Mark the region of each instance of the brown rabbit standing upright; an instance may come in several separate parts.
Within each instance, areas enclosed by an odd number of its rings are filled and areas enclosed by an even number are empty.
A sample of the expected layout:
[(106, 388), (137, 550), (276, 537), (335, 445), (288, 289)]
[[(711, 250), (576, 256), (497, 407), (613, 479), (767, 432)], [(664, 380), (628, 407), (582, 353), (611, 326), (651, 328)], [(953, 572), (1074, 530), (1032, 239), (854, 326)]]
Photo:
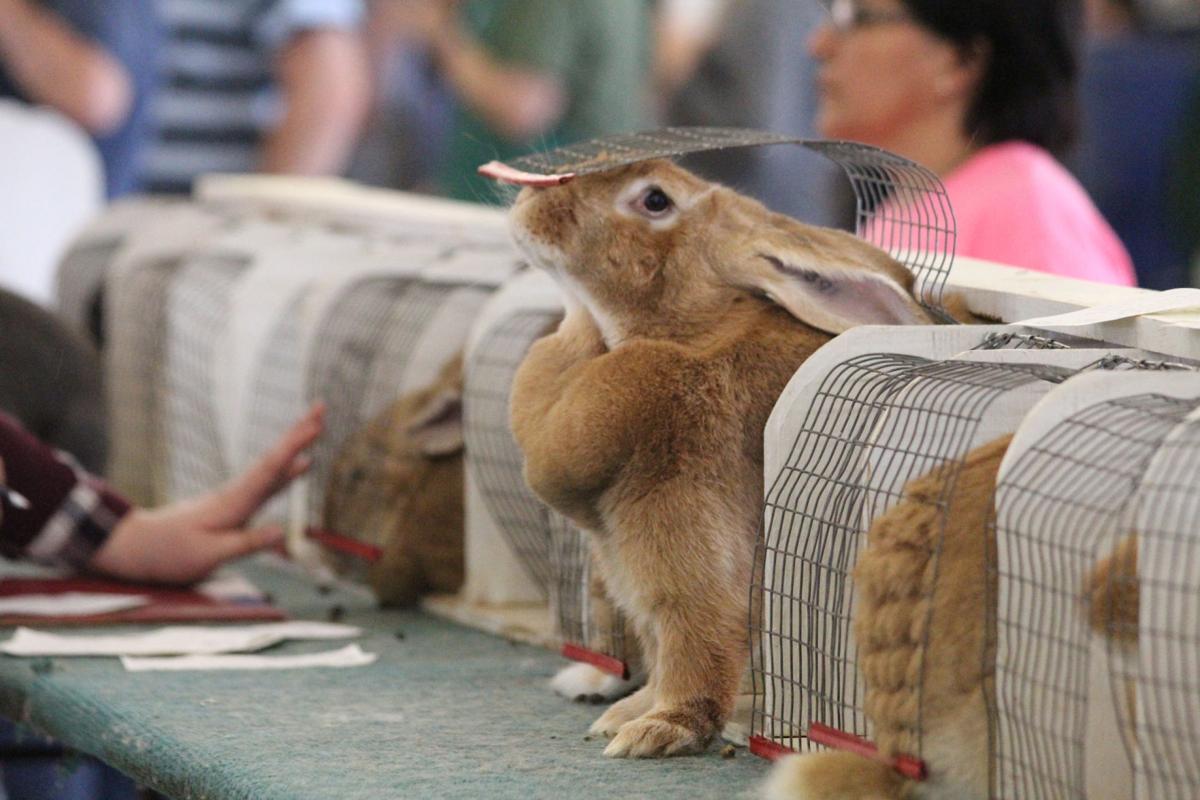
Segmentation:
[(512, 427), (526, 458), (525, 477), (539, 497), (590, 533), (608, 589), (637, 631), (649, 673), (647, 686), (609, 708), (591, 730), (614, 737), (604, 752), (611, 756), (660, 756), (702, 749), (729, 718), (748, 655), (748, 589), (762, 498), (763, 427), (778, 396), (799, 365), (833, 335), (859, 324), (926, 323), (927, 316), (912, 297), (912, 274), (881, 251), (846, 233), (802, 225), (724, 187), (708, 183), (667, 161), (657, 160), (585, 176), (555, 187), (522, 189), (510, 214), (514, 237), (533, 263), (552, 273), (567, 295), (567, 313), (558, 331), (534, 344), (515, 379), (512, 396)]
[(462, 408), (463, 374), (461, 353), (446, 364), (432, 385), (400, 397), (344, 445), (333, 467), (326, 494), (323, 525), (330, 530), (380, 545), (383, 556), (369, 568), (367, 579), (382, 605), (411, 606), (426, 592), (456, 592), (463, 580), (463, 523), (464, 513)]

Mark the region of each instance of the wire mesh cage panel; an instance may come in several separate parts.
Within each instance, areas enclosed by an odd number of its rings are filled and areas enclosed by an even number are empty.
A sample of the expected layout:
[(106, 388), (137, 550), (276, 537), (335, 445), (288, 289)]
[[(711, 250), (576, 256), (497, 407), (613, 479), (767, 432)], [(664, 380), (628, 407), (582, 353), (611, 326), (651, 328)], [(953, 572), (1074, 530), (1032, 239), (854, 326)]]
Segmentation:
[(551, 558), (550, 512), (532, 493), (522, 476), (523, 459), (509, 424), (509, 396), (516, 371), (533, 342), (552, 330), (561, 316), (561, 312), (544, 309), (518, 310), (494, 322), (478, 336), (466, 362), (464, 428), (469, 467), (491, 516), (496, 520), (523, 567), (542, 593), (548, 596), (555, 583), (554, 568)]
[[(244, 467), (267, 448), (306, 409), (310, 394), (307, 365), (324, 319), (342, 294), (361, 280), (372, 279), (405, 287), (441, 249), (437, 244), (397, 240), (373, 241), (358, 234), (344, 234), (322, 229), (306, 229), (290, 246), (277, 248), (267, 257), (262, 259), (233, 292), (229, 324), (233, 366), (227, 393), (235, 422), (230, 448), (237, 468)], [(281, 499), (266, 509), (265, 516), (275, 519), (287, 518), (286, 501)]]
[(168, 499), (175, 500), (197, 495), (217, 487), (231, 475), (215, 397), (218, 360), (228, 357), (218, 350), (219, 334), (228, 318), (228, 298), (235, 284), (252, 262), (252, 255), (219, 249), (188, 260), (177, 272), (167, 294), (167, 334), (163, 410), (168, 464)]
[[(330, 531), (325, 527), (326, 495), (335, 465), (346, 449), (358, 441), (354, 436), (404, 395), (431, 386), (445, 365), (458, 355), (492, 288), (500, 283), (516, 263), (509, 249), (488, 253), (452, 247), (411, 276), (367, 275), (341, 290), (320, 318), (315, 331), (306, 374), (308, 399), (324, 399), (327, 405), (325, 438), (313, 449), (314, 464), (310, 474), (308, 498), (308, 524), (322, 532), (323, 541), (335, 547), (340, 542), (361, 554), (360, 542), (379, 546), (382, 531)], [(367, 566), (360, 557), (334, 559), (341, 571), (361, 576)], [(463, 278), (472, 280), (478, 285), (464, 285)]]
[(589, 663), (604, 671), (628, 681), (640, 662), (636, 640), (624, 616), (613, 603), (593, 561), (589, 536), (560, 515), (552, 511), (549, 515), (552, 567), (554, 571), (554, 581), (550, 597), (557, 632), (562, 642), (562, 653), (569, 658)]
[(167, 455), (161, 401), (165, 374), (167, 318), (166, 299), (169, 287), (184, 260), (206, 241), (219, 235), (227, 223), (223, 218), (189, 206), (178, 206), (152, 229), (127, 242), (105, 275), (105, 352), (106, 386), (112, 447), (108, 477), (128, 498), (141, 505), (157, 505), (167, 498)]
[(950, 319), (943, 309), (944, 285), (954, 259), (956, 233), (953, 212), (942, 183), (934, 173), (913, 162), (883, 150), (854, 142), (801, 140), (778, 134), (745, 129), (701, 127), (674, 127), (651, 131), (607, 136), (516, 159), (510, 167), (484, 172), (517, 183), (547, 176), (562, 181), (649, 160), (738, 147), (789, 144), (800, 145), (824, 156), (842, 169), (850, 181), (857, 203), (857, 233), (907, 266), (917, 279), (916, 294), (922, 304), (945, 322)]
[[(430, 379), (418, 385), (408, 378), (414, 357), (429, 330), (437, 323), (441, 339), (463, 343), (475, 313), (487, 295), (472, 291), (473, 303), (453, 287), (414, 283), (404, 287), (368, 280), (351, 292), (333, 310), (321, 337), (330, 347), (318, 351), (312, 368), (321, 368), (323, 354), (333, 354), (323, 373), (309, 372), (314, 386), (339, 387), (328, 403), (328, 443), (314, 454), (313, 486), (309, 494), (311, 525), (325, 530), (326, 490), (333, 476), (335, 463), (355, 440), (355, 435), (404, 394), (429, 385)], [(328, 532), (381, 548), (383, 531), (340, 530)], [(334, 558), (340, 572), (363, 578), (367, 564), (360, 558)], [(359, 323), (375, 319), (379, 324), (372, 329), (364, 327), (353, 330), (346, 327), (345, 303), (353, 303)], [(438, 311), (457, 299), (458, 318), (437, 320)]]
[(101, 334), (99, 323), (100, 304), (105, 273), (120, 250), (123, 243), (119, 233), (108, 236), (92, 238), (74, 243), (58, 265), (57, 303), (60, 316), (69, 322), (74, 329), (93, 338)]
[(159, 198), (147, 199), (138, 198), (120, 201), (112, 205), (74, 240), (60, 261), (56, 276), (56, 302), (59, 315), (79, 331), (89, 334), (102, 333), (97, 327), (101, 292), (108, 269), (135, 238), (152, 237), (160, 224), (188, 213), (189, 209), (180, 210), (182, 203)]
[(1063, 387), (1023, 426), (1004, 464), (996, 491), (995, 550), (991, 579), (996, 584), (996, 694), (991, 711), (994, 760), (992, 795), (998, 798), (1192, 798), (1200, 792), (1200, 615), (1200, 537), (1195, 524), (1200, 495), (1200, 433), (1196, 426), (1200, 379), (1191, 374), (1140, 373), (1088, 376)]
[[(971, 504), (954, 490), (964, 466), (985, 458), (979, 454), (1013, 431), (1027, 411), (1054, 386), (1103, 353), (1055, 349), (970, 353), (942, 362), (914, 354), (950, 355), (979, 344), (995, 331), (958, 330), (951, 334), (894, 330), (862, 332), (801, 368), (793, 382), (808, 392), (803, 402), (792, 396), (798, 416), (785, 457), (769, 460), (766, 506), (752, 595), (761, 608), (752, 622), (756, 705), (752, 723), (755, 749), (764, 754), (844, 742), (846, 737), (877, 738), (886, 758), (901, 759), (905, 769), (919, 769), (931, 736), (935, 754), (953, 729), (944, 723), (945, 663), (956, 643), (932, 612), (954, 589), (932, 577), (944, 566), (941, 557), (948, 513), (959, 525), (991, 500)], [(860, 593), (882, 579), (851, 581), (856, 569), (868, 577), (910, 527), (912, 544), (928, 561), (911, 594), (884, 602), (875, 597), (858, 613)], [(982, 721), (981, 649), (957, 686), (976, 684), (972, 705)], [(931, 778), (952, 785), (960, 779), (953, 764), (931, 764)], [(884, 679), (876, 669), (896, 658), (916, 670)], [(956, 542), (970, 535), (982, 547), (983, 519), (974, 534), (953, 533)], [(983, 602), (977, 602), (976, 631), (983, 627)], [(985, 754), (986, 742), (960, 745)], [(981, 584), (983, 555), (975, 566)], [(774, 420), (767, 433), (782, 429)]]
[[(795, 442), (795, 460), (780, 473), (767, 495), (759, 585), (764, 595), (760, 656), (763, 702), (755, 728), (768, 738), (792, 748), (804, 747), (810, 723), (817, 722), (856, 736), (868, 737), (867, 688), (863, 686), (856, 645), (851, 634), (854, 601), (851, 577), (871, 523), (908, 496), (906, 484), (935, 470), (958, 469), (968, 450), (988, 440), (979, 436), (986, 415), (1002, 395), (1061, 379), (1067, 374), (1053, 367), (959, 362), (933, 362), (909, 356), (867, 355), (848, 361), (824, 380), (807, 425)], [(952, 480), (927, 500), (941, 514), (947, 509)], [(922, 743), (917, 739), (908, 755), (920, 757)]]
[(231, 223), (228, 231), (209, 242), (181, 266), (167, 293), (167, 345), (163, 408), (169, 468), (169, 490), (171, 498), (180, 499), (211, 490), (235, 474), (233, 429), (236, 423), (237, 406), (226, 401), (239, 361), (239, 352), (245, 345), (236, 322), (234, 300), (239, 287), (250, 275), (285, 259), (299, 277), (312, 262), (328, 270), (341, 252), (316, 246), (318, 235), (288, 222), (248, 218)]

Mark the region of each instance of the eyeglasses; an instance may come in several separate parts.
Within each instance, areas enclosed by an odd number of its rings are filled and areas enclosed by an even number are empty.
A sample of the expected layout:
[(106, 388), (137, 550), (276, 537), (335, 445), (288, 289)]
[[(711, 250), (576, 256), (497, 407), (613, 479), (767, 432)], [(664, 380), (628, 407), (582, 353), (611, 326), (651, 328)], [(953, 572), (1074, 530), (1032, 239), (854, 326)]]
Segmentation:
[(912, 17), (907, 12), (900, 10), (889, 11), (875, 10), (861, 7), (856, 0), (832, 0), (829, 6), (830, 20), (832, 27), (839, 32), (845, 32), (869, 26), (904, 22), (911, 21)]

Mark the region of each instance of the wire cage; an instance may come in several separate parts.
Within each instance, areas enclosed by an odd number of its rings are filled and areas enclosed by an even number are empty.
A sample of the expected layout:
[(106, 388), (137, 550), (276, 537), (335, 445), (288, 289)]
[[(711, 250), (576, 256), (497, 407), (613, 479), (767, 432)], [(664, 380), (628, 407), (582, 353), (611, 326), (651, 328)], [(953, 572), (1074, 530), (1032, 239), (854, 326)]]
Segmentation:
[(104, 355), (111, 449), (108, 477), (131, 501), (152, 507), (168, 499), (168, 459), (162, 403), (168, 319), (166, 298), (172, 281), (187, 258), (209, 240), (220, 235), (229, 223), (225, 218), (191, 206), (175, 206), (151, 228), (126, 241), (105, 274)]
[(110, 267), (128, 249), (135, 246), (138, 240), (153, 239), (161, 224), (169, 225), (183, 214), (195, 214), (194, 210), (182, 206), (182, 202), (156, 198), (135, 198), (118, 201), (110, 206), (74, 239), (57, 265), (55, 290), (57, 310), (60, 316), (78, 331), (95, 341), (102, 333), (99, 322), (102, 288)]
[(554, 582), (550, 596), (557, 631), (562, 643), (562, 654), (569, 659), (586, 663), (623, 680), (629, 680), (640, 668), (640, 655), (635, 637), (625, 617), (611, 600), (594, 564), (588, 535), (557, 513), (549, 511), (551, 561), (554, 572)]
[(1067, 395), (1031, 419), (1013, 444), (996, 489), (996, 545), (988, 582), (996, 587), (996, 693), (990, 712), (995, 764), (991, 788), (994, 798), (1192, 798), (1200, 795), (1200, 532), (1196, 527), (1200, 505), (1200, 376), (1188, 374), (1091, 376), (1059, 391)]
[[(804, 364), (789, 387), (803, 387), (803, 398), (786, 392), (775, 415), (792, 413), (790, 449), (768, 460), (768, 491), (752, 592), (757, 611), (751, 622), (755, 707), (752, 717), (752, 749), (766, 756), (827, 746), (870, 752), (908, 775), (955, 787), (965, 796), (980, 796), (969, 770), (986, 756), (985, 725), (978, 726), (976, 740), (944, 724), (954, 692), (978, 721), (984, 719), (982, 660), (983, 603), (967, 594), (955, 601), (980, 611), (965, 633), (948, 631), (951, 621), (933, 611), (956, 599), (962, 583), (936, 577), (976, 570), (975, 591), (982, 591), (983, 558), (961, 542), (983, 543), (981, 510), (990, 508), (990, 481), (983, 502), (968, 492), (980, 470), (997, 465), (1003, 442), (1039, 398), (1106, 352), (1063, 349), (1060, 342), (1019, 330), (958, 328), (850, 332), (847, 339)], [(925, 763), (928, 752), (945, 753), (947, 734), (971, 756), (962, 763)], [(962, 674), (947, 676), (946, 664), (973, 644), (980, 649)], [(905, 546), (924, 555), (904, 568), (903, 590), (887, 583), (897, 579)], [(767, 438), (786, 429), (773, 416)], [(971, 523), (980, 529), (978, 537), (958, 531)], [(1031, 349), (1000, 351), (986, 349), (1005, 345)]]
[(934, 173), (916, 163), (884, 150), (854, 142), (798, 139), (784, 135), (747, 129), (704, 127), (671, 127), (657, 130), (607, 136), (520, 158), (507, 165), (491, 164), (480, 169), (483, 174), (505, 181), (543, 185), (570, 180), (577, 176), (606, 171), (648, 160), (742, 147), (789, 144), (804, 146), (837, 164), (848, 177), (856, 199), (856, 232), (860, 237), (888, 252), (915, 275), (915, 297), (940, 321), (952, 321), (944, 307), (944, 286), (954, 259), (956, 232), (952, 208), (942, 183)]
[(464, 427), (469, 471), (482, 496), (487, 511), (516, 555), (520, 564), (543, 597), (549, 597), (555, 584), (555, 570), (551, 555), (551, 530), (550, 511), (528, 488), (523, 477), (523, 457), (512, 433), (509, 418), (509, 396), (516, 371), (533, 342), (553, 330), (561, 317), (561, 310), (544, 308), (515, 308), (476, 333), (465, 364)]
[(384, 275), (366, 273), (332, 293), (314, 328), (305, 374), (306, 401), (322, 400), (327, 404), (325, 436), (313, 449), (313, 466), (309, 473), (306, 517), (310, 535), (323, 543), (337, 571), (362, 578), (368, 565), (381, 556), (383, 530), (330, 530), (326, 513), (338, 505), (337, 498), (326, 498), (336, 464), (349, 458), (345, 450), (362, 444), (356, 437), (403, 395), (431, 385), (444, 364), (464, 348), (469, 333), (491, 291), (515, 269), (516, 259), (508, 248), (449, 247), (415, 273)]
[(229, 417), (219, 403), (218, 390), (228, 370), (231, 353), (237, 343), (225, 338), (231, 312), (231, 300), (237, 284), (268, 254), (288, 244), (296, 232), (284, 223), (249, 219), (230, 223), (229, 229), (184, 260), (175, 273), (166, 291), (166, 334), (161, 405), (167, 461), (167, 498), (177, 500), (212, 490), (233, 475), (228, 436)]
[[(234, 420), (229, 450), (236, 469), (242, 469), (267, 449), (306, 408), (311, 394), (305, 367), (324, 318), (341, 293), (359, 282), (372, 278), (406, 287), (441, 250), (440, 246), (389, 238), (377, 239), (364, 232), (337, 232), (325, 226), (311, 227), (307, 223), (289, 245), (275, 248), (233, 289), (228, 338), (237, 343), (230, 354), (228, 401)], [(279, 497), (262, 510), (262, 517), (283, 522), (292, 516), (288, 497)]]

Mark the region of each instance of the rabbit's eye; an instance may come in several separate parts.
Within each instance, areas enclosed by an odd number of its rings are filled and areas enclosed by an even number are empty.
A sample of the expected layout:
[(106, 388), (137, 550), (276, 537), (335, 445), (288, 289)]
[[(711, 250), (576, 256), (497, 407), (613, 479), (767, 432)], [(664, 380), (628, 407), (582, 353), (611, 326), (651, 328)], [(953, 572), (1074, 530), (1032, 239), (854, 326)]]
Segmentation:
[(669, 196), (660, 188), (656, 186), (651, 186), (641, 196), (639, 204), (642, 210), (651, 216), (657, 217), (666, 214), (673, 206), (673, 202)]

